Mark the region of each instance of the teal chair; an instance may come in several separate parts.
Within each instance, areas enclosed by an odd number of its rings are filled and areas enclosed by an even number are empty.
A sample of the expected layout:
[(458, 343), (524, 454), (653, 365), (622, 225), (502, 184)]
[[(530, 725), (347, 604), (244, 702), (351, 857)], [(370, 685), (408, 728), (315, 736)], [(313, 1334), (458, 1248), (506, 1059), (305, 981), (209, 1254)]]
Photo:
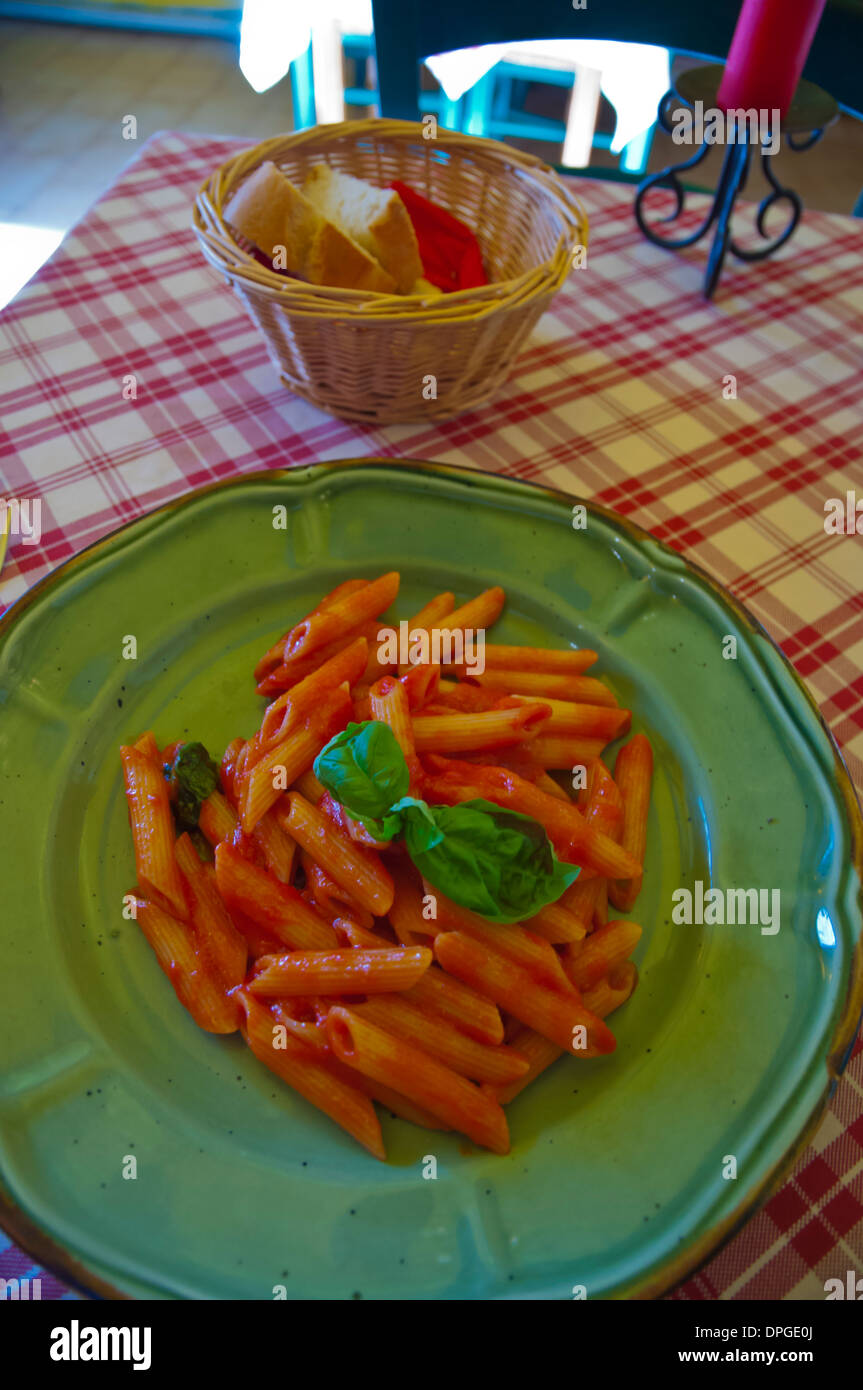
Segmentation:
[[(379, 91), (368, 83), (368, 66), (375, 57), (375, 41), (372, 35), (344, 34), (342, 44), (345, 58), (353, 61), (366, 72), (367, 84), (346, 87), (344, 94), (346, 105), (365, 107), (379, 106)], [(464, 101), (452, 102), (442, 93), (424, 93), (423, 100), (424, 110), (434, 113), (442, 125), (451, 129), (462, 129)]]
[(316, 124), (316, 112), (311, 42), (305, 52), (291, 63), (290, 74), (293, 111), (293, 125), (295, 130), (303, 130)]
[[(423, 113), (432, 112), (445, 128), (502, 139), (515, 137), (561, 144), (565, 134), (564, 122), (526, 112), (523, 108), (528, 85), (532, 82), (570, 89), (574, 75), (553, 68), (500, 62), (460, 99), (452, 101), (442, 92), (423, 92)], [(626, 146), (620, 157), (620, 168), (635, 173), (643, 173), (646, 168), (655, 129), (655, 124)], [(376, 55), (373, 36), (345, 34), (342, 43), (344, 55), (368, 75), (368, 64)], [(314, 89), (304, 72), (294, 77), (294, 104), (301, 112), (305, 124), (314, 121)], [(345, 104), (365, 107), (379, 105), (379, 92), (366, 80), (364, 84), (345, 87)], [(608, 149), (613, 141), (610, 135), (596, 132), (593, 139), (593, 148)]]
[[(524, 108), (528, 85), (534, 83), (570, 89), (575, 79), (572, 73), (549, 67), (510, 63), (504, 60), (476, 83), (454, 106), (456, 110), (452, 121), (443, 120), (442, 124), (471, 134), (499, 139), (524, 139), (555, 143), (563, 143), (567, 127), (562, 121), (527, 112)], [(655, 122), (623, 148), (619, 162), (620, 169), (639, 176), (645, 172), (656, 127)], [(609, 150), (613, 136), (595, 131), (592, 140), (593, 149)], [(422, 93), (423, 109), (429, 109), (429, 93)]]

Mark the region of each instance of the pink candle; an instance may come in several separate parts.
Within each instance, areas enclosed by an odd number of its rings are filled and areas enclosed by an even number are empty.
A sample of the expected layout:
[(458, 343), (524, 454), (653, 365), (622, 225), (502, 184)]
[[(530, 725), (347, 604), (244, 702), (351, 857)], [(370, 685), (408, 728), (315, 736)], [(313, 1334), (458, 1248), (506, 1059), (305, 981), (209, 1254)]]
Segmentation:
[(781, 117), (786, 114), (799, 80), (825, 5), (825, 0), (744, 0), (734, 34), (717, 99), (718, 106), (724, 109), (779, 110)]

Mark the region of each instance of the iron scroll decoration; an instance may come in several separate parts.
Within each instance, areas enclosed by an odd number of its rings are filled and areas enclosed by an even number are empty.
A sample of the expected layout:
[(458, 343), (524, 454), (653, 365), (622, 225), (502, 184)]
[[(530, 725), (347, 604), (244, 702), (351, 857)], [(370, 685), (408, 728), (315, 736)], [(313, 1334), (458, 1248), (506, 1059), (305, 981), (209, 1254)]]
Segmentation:
[[(695, 244), (716, 225), (705, 273), (703, 291), (706, 298), (713, 297), (728, 252), (742, 262), (758, 262), (772, 255), (792, 237), (804, 209), (799, 193), (781, 183), (772, 165), (772, 134), (758, 148), (762, 170), (771, 190), (759, 202), (754, 224), (764, 244), (744, 248), (733, 238), (732, 219), (736, 200), (745, 187), (756, 147), (744, 126), (734, 129), (734, 138), (726, 144), (721, 173), (709, 209), (697, 228), (683, 235), (663, 235), (661, 229), (678, 220), (684, 211), (687, 190), (679, 177), (700, 165), (713, 147), (704, 139), (694, 154), (645, 178), (638, 187), (633, 211), (640, 230), (651, 243), (669, 250), (679, 250)], [(779, 133), (791, 150), (802, 152), (815, 144), (838, 115), (838, 106), (832, 97), (814, 84), (801, 81)], [(672, 111), (682, 103), (692, 107), (698, 101), (713, 108), (723, 70), (720, 65), (708, 65), (689, 70), (680, 76), (674, 89), (664, 95), (658, 107), (658, 124), (670, 135), (673, 130)], [(647, 222), (645, 205), (648, 195), (657, 187), (671, 191), (676, 204), (667, 216)], [(787, 223), (779, 233), (769, 233), (766, 221), (771, 210), (783, 203), (788, 205)]]

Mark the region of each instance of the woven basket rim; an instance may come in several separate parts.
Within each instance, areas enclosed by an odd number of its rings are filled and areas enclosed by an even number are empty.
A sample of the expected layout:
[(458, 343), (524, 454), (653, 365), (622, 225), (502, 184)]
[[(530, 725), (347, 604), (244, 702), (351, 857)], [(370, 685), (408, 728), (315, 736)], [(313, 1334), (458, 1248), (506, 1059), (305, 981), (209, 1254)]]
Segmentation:
[(205, 258), (228, 282), (281, 305), (286, 312), (329, 319), (337, 318), (436, 322), (481, 317), (538, 296), (554, 293), (571, 273), (574, 248), (587, 245), (588, 225), (586, 214), (576, 196), (551, 167), (538, 158), (497, 141), (438, 128), (434, 146), (450, 154), (499, 168), (537, 186), (556, 208), (564, 226), (552, 256), (514, 278), (430, 298), (319, 286), (284, 278), (255, 259), (236, 242), (221, 213), (230, 194), (265, 160), (279, 161), (286, 153), (309, 146), (324, 153), (335, 145), (365, 140), (430, 144), (423, 136), (422, 123), (376, 118), (316, 126), (270, 138), (230, 157), (215, 169), (202, 184), (195, 201), (192, 223)]

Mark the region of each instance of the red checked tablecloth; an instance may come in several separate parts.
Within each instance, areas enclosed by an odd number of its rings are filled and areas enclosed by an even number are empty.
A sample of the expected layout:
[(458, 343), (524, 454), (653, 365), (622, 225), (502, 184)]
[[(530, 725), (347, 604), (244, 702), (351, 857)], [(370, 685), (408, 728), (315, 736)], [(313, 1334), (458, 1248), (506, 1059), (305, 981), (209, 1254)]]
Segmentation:
[[(33, 546), (13, 535), (0, 581), (0, 605), (9, 605), (47, 572), (106, 533), (188, 490), (231, 475), (340, 457), (386, 455), (435, 459), (533, 480), (592, 498), (632, 518), (709, 569), (755, 612), (805, 678), (846, 757), (859, 792), (863, 783), (863, 536), (825, 532), (825, 502), (856, 492), (863, 524), (863, 221), (808, 212), (791, 245), (763, 265), (728, 264), (715, 304), (701, 299), (704, 248), (677, 257), (647, 244), (635, 229), (631, 187), (581, 180), (577, 187), (592, 222), (589, 262), (560, 293), (518, 360), (516, 372), (491, 406), (448, 423), (374, 428), (332, 420), (280, 386), (261, 339), (235, 298), (202, 260), (189, 224), (193, 196), (206, 175), (240, 146), (238, 142), (164, 133), (153, 138), (0, 319), (0, 497), (42, 500), (42, 540)], [(784, 1188), (707, 1267), (675, 1292), (674, 1298), (824, 1299), (826, 1278), (863, 1275), (863, 1045), (860, 1038), (819, 1132)], [(39, 1276), (30, 1259), (0, 1235), (0, 1277)], [(43, 1271), (42, 1298), (73, 1296)], [(124, 379), (136, 377), (137, 399), (124, 399)]]

